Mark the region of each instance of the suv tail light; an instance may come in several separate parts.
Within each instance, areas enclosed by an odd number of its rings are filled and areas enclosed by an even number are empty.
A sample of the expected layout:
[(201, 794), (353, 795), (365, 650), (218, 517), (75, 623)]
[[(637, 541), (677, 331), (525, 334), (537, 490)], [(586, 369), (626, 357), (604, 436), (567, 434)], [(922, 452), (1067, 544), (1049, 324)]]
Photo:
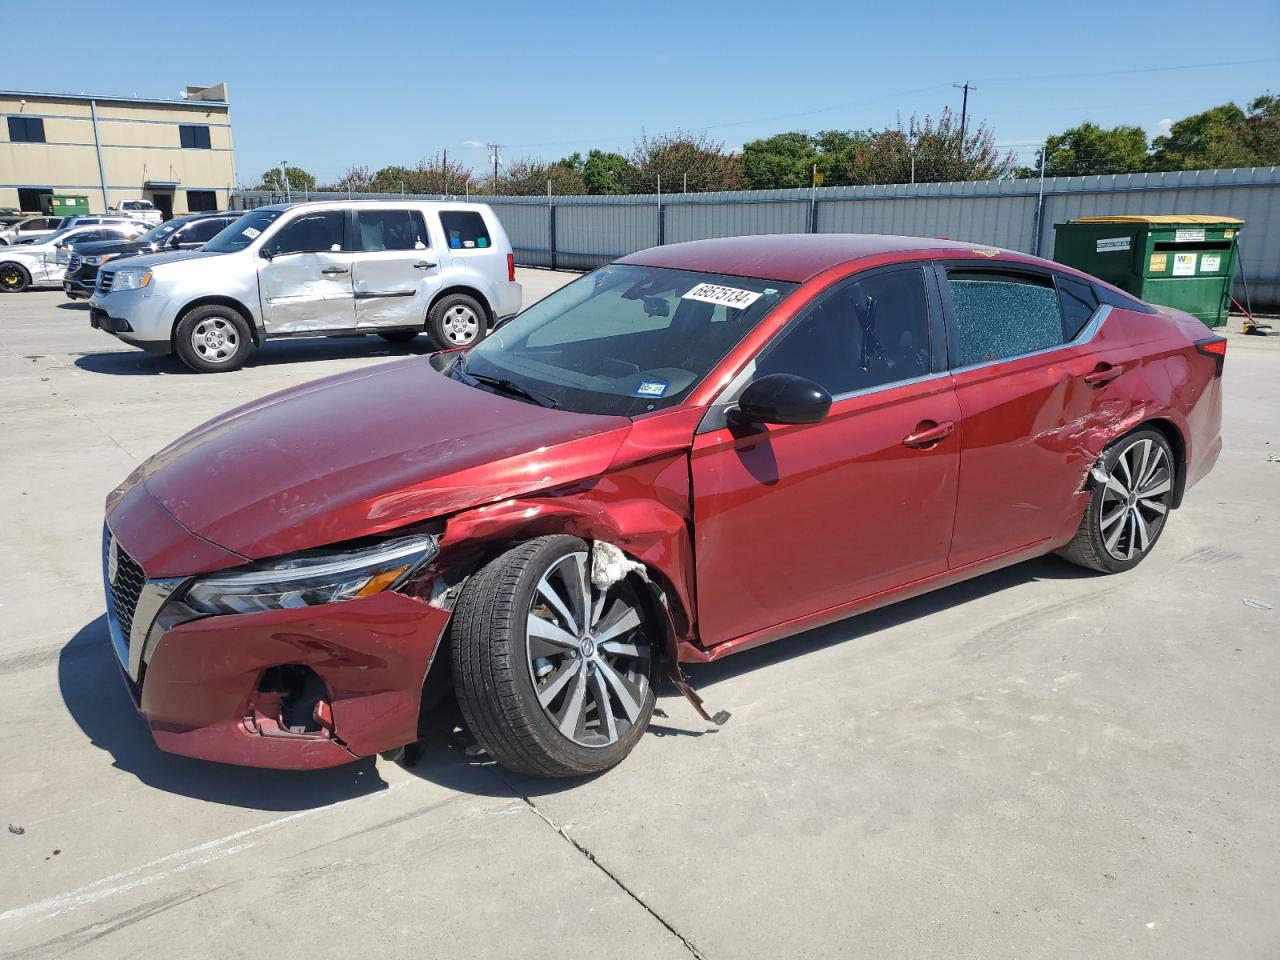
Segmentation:
[(514, 253), (509, 253), (506, 255), (508, 274), (508, 282), (516, 282), (514, 257)]
[(1228, 340), (1221, 337), (1213, 337), (1195, 342), (1196, 351), (1215, 360), (1215, 376), (1222, 376)]

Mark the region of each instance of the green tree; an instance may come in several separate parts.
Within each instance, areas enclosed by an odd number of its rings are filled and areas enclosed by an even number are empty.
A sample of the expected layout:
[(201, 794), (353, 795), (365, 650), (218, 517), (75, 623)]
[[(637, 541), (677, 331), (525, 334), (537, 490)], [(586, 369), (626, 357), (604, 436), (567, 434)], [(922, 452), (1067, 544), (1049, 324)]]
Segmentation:
[(617, 195), (629, 193), (629, 185), (635, 178), (634, 171), (628, 160), (620, 154), (592, 149), (588, 154), (583, 166), (582, 173), (588, 193), (596, 195)]
[(755, 190), (806, 187), (812, 183), (813, 170), (819, 159), (818, 150), (813, 137), (804, 132), (794, 131), (748, 142), (744, 145), (741, 157), (741, 172), (744, 187)]
[(440, 152), (432, 157), (422, 159), (413, 167), (393, 165), (382, 168), (372, 175), (366, 188), (370, 192), (420, 194), (459, 194), (467, 191), (474, 182), (472, 171), (459, 162), (448, 159), (447, 154)]
[[(316, 190), (316, 178), (301, 167), (288, 166), (288, 181), (290, 190), (300, 192)], [(280, 169), (274, 166), (263, 173), (258, 189), (284, 192), (284, 187)]]
[(499, 177), (497, 193), (501, 195), (524, 196), (546, 195), (549, 183), (552, 195), (578, 195), (586, 192), (586, 182), (573, 168), (561, 161), (549, 164), (526, 158), (511, 162)]
[[(1078, 176), (1138, 172), (1149, 169), (1150, 161), (1146, 134), (1141, 127), (1121, 125), (1108, 129), (1087, 121), (1058, 134), (1046, 138), (1044, 163), (1046, 176)], [(1039, 175), (1040, 159), (1038, 154), (1032, 175)]]
[(1154, 142), (1153, 165), (1156, 170), (1172, 170), (1259, 166), (1280, 163), (1280, 97), (1265, 94), (1250, 101), (1248, 113), (1233, 103), (1224, 104), (1185, 118), (1173, 124), (1167, 135), (1156, 138)]
[(906, 125), (869, 133), (864, 137), (856, 134), (831, 157), (832, 182), (857, 185), (952, 181), (1000, 179), (1013, 173), (1015, 156), (1012, 152), (1002, 154), (994, 147), (994, 134), (984, 120), (967, 124), (962, 140), (958, 118), (947, 108), (936, 120), (927, 114), (922, 121), (913, 115)]
[(633, 169), (630, 186), (631, 193), (651, 193), (656, 191), (660, 180), (663, 192), (680, 192), (686, 183), (690, 192), (736, 190), (741, 184), (738, 158), (731, 153), (726, 153), (722, 142), (711, 140), (704, 135), (677, 130), (673, 133), (651, 136), (644, 134), (636, 142), (629, 160)]

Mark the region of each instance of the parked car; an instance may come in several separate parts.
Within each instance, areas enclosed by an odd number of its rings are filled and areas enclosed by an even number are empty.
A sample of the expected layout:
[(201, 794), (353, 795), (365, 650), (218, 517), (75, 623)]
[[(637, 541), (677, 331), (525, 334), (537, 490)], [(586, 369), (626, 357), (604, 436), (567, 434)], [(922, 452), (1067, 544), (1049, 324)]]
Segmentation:
[(162, 212), (149, 201), (143, 200), (125, 200), (108, 209), (108, 213), (114, 213), (151, 224), (159, 224), (164, 219)]
[(62, 217), (36, 216), (29, 216), (0, 229), (0, 246), (7, 245), (14, 245), (25, 242), (42, 239), (58, 230), (62, 221)]
[(99, 269), (98, 287), (91, 301), (91, 324), (126, 342), (158, 354), (176, 353), (192, 369), (203, 372), (231, 371), (243, 365), (252, 347), (272, 338), (375, 333), (392, 342), (405, 342), (426, 330), (436, 348), (463, 347), (479, 341), (493, 323), (520, 310), (521, 296), (511, 245), (497, 217), (486, 204), (434, 202), (328, 201), (263, 207), (248, 212), (197, 251), (136, 257), (124, 266)]
[(0, 292), (21, 292), (32, 286), (61, 283), (69, 258), (69, 249), (75, 242), (111, 239), (124, 239), (136, 236), (141, 228), (137, 223), (118, 223), (80, 226), (48, 236), (37, 242), (8, 247), (0, 250)]
[(1100, 574), (1131, 571), (1154, 549), (1173, 511), (1218, 459), (1225, 342), (1185, 312), (1149, 305), (1071, 268), (1029, 256), (956, 242), (879, 236), (790, 235), (707, 240), (640, 251), (568, 284), (469, 349), (416, 357), (304, 384), (233, 410), (177, 440), (140, 467), (107, 498), (103, 551), (110, 638), (138, 705), (162, 750), (213, 760), (270, 767), (328, 767), (414, 741), (426, 692), (452, 683), (470, 732), (497, 763), (524, 774), (559, 776), (596, 773), (621, 761), (645, 730), (664, 673), (702, 710), (680, 670), (1051, 551)]
[(66, 294), (71, 299), (88, 299), (94, 292), (99, 267), (104, 263), (126, 257), (169, 250), (187, 250), (198, 249), (241, 215), (237, 212), (215, 212), (195, 214), (170, 220), (153, 227), (144, 234), (132, 239), (102, 241), (76, 244), (70, 255), (62, 285)]

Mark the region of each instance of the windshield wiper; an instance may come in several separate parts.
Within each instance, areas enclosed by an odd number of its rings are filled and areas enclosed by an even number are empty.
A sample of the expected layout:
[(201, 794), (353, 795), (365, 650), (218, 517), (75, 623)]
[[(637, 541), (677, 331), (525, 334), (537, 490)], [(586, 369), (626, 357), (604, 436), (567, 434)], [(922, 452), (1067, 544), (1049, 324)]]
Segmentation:
[(507, 394), (547, 408), (554, 408), (558, 406), (558, 402), (550, 397), (531, 390), (509, 379), (494, 377), (469, 371), (466, 367), (465, 354), (458, 357), (453, 369), (467, 379), (501, 391)]

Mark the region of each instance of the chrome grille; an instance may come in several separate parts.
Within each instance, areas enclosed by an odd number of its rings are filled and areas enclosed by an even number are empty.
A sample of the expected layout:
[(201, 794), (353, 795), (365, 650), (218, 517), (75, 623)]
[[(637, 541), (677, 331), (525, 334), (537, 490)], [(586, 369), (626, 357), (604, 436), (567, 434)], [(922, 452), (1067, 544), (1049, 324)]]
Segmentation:
[(81, 265), (81, 258), (78, 254), (72, 253), (69, 257), (67, 264), (67, 269), (68, 273), (77, 271)]
[(108, 271), (99, 271), (97, 286), (97, 292), (101, 294), (105, 294), (111, 291), (114, 278), (114, 272)]
[(133, 619), (146, 577), (141, 566), (111, 537), (108, 543), (107, 576), (111, 597), (111, 605), (125, 646), (129, 645)]

